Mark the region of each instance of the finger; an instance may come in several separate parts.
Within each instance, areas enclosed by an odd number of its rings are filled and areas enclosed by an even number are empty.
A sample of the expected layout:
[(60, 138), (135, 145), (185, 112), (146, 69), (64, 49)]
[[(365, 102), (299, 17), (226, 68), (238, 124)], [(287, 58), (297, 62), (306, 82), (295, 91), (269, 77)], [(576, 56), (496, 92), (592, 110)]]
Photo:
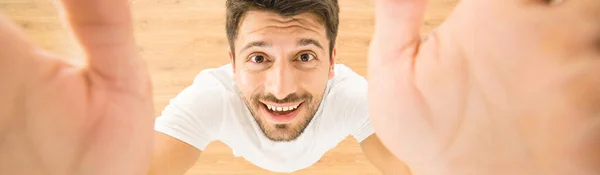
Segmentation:
[[(400, 54), (410, 57), (414, 56), (416, 50), (420, 40), (420, 31), (423, 20), (426, 7), (426, 0), (376, 0), (375, 7), (375, 31), (373, 40), (374, 44), (380, 47), (377, 52), (395, 52), (395, 54)], [(381, 61), (388, 59), (402, 59), (397, 57), (374, 57), (373, 59), (381, 59)]]
[(0, 124), (0, 138), (4, 132), (3, 132), (6, 127), (11, 125), (11, 121), (16, 117), (14, 113), (17, 107), (17, 97), (22, 94), (23, 85), (28, 78), (28, 68), (31, 64), (32, 58), (31, 53), (36, 47), (27, 38), (23, 32), (0, 13), (0, 98)]
[(139, 81), (145, 73), (145, 66), (143, 62), (136, 52), (136, 46), (134, 38), (130, 8), (127, 0), (61, 0), (64, 11), (62, 15), (66, 17), (68, 23), (88, 58), (90, 72), (104, 80), (117, 83), (121, 86), (129, 86)]
[(30, 53), (34, 47), (33, 43), (29, 41), (25, 35), (17, 26), (12, 23), (4, 16), (0, 12), (0, 79), (2, 83), (2, 87), (8, 83), (13, 84), (12, 82), (7, 82), (8, 78), (14, 77), (16, 73), (23, 69), (23, 64), (31, 59)]
[[(413, 75), (413, 62), (420, 45), (420, 31), (426, 6), (426, 0), (376, 0), (376, 6), (375, 33), (369, 50), (369, 70), (368, 74), (369, 84), (369, 110), (373, 125), (381, 140), (390, 150), (393, 154), (402, 159), (406, 157), (429, 159), (436, 153), (431, 153), (434, 138), (429, 118), (428, 108), (419, 90), (414, 86)], [(432, 155), (412, 155), (423, 152), (429, 153)], [(408, 145), (420, 145), (412, 148)], [(415, 160), (411, 161), (425, 161), (423, 160)]]

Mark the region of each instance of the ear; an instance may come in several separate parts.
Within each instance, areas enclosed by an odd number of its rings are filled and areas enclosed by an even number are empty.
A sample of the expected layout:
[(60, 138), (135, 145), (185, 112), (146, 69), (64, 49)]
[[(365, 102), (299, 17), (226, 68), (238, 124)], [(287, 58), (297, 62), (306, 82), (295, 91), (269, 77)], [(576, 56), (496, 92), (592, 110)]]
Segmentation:
[(332, 79), (335, 75), (335, 69), (334, 71), (336, 60), (335, 62), (337, 53), (337, 48), (334, 47), (332, 50), (332, 52), (330, 62), (331, 62), (329, 70), (329, 79)]
[(232, 54), (231, 50), (228, 51), (230, 61), (230, 65), (231, 64), (233, 68), (233, 69), (234, 74), (236, 70), (235, 61), (233, 56), (233, 52)]

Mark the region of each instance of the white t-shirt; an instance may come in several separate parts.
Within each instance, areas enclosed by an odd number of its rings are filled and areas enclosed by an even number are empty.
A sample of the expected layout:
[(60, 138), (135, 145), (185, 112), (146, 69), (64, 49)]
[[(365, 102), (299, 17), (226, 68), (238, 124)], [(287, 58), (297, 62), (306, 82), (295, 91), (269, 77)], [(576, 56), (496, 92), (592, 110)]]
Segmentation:
[(231, 65), (201, 71), (192, 84), (177, 95), (164, 110), (161, 116), (156, 119), (155, 130), (180, 140), (193, 146), (202, 151), (212, 141), (219, 140), (231, 147), (235, 156), (241, 156), (250, 162), (262, 168), (275, 172), (293, 172), (310, 166), (316, 162), (329, 150), (350, 135), (361, 142), (374, 133), (368, 115), (367, 92), (367, 82), (365, 78), (359, 75), (344, 65), (336, 64), (335, 69), (336, 75), (329, 81), (320, 106), (317, 112), (303, 134), (293, 141), (289, 142), (275, 142), (270, 140), (262, 133), (237, 90)]

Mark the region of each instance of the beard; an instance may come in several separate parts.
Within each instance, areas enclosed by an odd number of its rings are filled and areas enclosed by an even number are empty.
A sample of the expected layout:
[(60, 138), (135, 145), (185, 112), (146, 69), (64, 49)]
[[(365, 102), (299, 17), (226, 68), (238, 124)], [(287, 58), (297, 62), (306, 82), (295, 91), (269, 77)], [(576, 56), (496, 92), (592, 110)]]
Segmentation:
[[(288, 142), (297, 139), (305, 130), (315, 115), (320, 104), (321, 97), (315, 98), (311, 95), (306, 93), (300, 94), (295, 93), (289, 95), (283, 99), (277, 99), (273, 94), (266, 94), (258, 93), (252, 95), (251, 99), (247, 99), (243, 96), (242, 96), (251, 114), (257, 123), (264, 135), (269, 139), (276, 142)], [(261, 101), (279, 103), (290, 103), (303, 101), (300, 107), (305, 109), (304, 113), (298, 113), (296, 117), (299, 120), (286, 124), (273, 124), (263, 119), (267, 116), (259, 115), (259, 110), (264, 105)], [(300, 108), (295, 110), (301, 110)]]

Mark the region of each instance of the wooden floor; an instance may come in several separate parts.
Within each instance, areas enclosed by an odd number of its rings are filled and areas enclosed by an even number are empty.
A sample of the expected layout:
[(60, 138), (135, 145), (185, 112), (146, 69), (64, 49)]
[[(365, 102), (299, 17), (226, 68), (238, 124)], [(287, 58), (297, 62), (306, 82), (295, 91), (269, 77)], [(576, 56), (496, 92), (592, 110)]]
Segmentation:
[[(224, 26), (225, 13), (224, 0), (132, 0), (135, 19), (135, 28), (140, 50), (144, 57), (148, 60), (153, 80), (156, 109), (156, 116), (180, 90), (191, 84), (195, 75), (205, 68), (220, 66), (228, 63), (227, 44)], [(0, 0), (0, 10), (25, 30), (31, 38), (43, 47), (74, 61), (80, 61), (81, 54), (59, 18), (51, 0)], [(340, 0), (341, 17), (338, 41), (338, 63), (346, 64), (362, 75), (366, 74), (366, 58), (368, 46), (373, 29), (373, 0)], [(345, 175), (380, 174), (362, 153), (358, 144), (353, 138), (349, 137), (328, 153), (312, 167), (293, 173), (301, 175)], [(217, 174), (221, 175), (262, 174), (274, 174), (250, 164), (242, 158), (234, 158), (230, 149), (221, 142), (211, 143), (188, 174)], [(427, 32), (442, 22), (459, 0), (432, 0), (427, 14), (423, 32)]]

